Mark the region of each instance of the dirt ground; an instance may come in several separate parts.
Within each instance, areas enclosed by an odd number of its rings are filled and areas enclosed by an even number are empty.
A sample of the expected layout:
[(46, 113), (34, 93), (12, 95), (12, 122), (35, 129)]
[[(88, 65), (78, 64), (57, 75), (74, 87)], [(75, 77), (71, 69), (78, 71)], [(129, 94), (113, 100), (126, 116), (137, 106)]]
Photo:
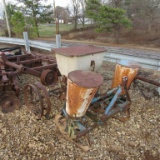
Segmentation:
[[(22, 90), (20, 96), (21, 104), (20, 109), (15, 111), (12, 113), (5, 114), (0, 111), (0, 160), (75, 160), (124, 160), (160, 160), (160, 102), (158, 97), (154, 97), (150, 100), (145, 100), (138, 89), (131, 87), (130, 94), (132, 102), (131, 107), (131, 116), (129, 122), (123, 123), (115, 119), (109, 119), (106, 126), (100, 127), (89, 133), (91, 144), (91, 148), (89, 152), (84, 152), (72, 143), (64, 139), (59, 132), (55, 124), (54, 119), (55, 114), (59, 113), (65, 102), (52, 97), (51, 96), (52, 107), (51, 116), (52, 118), (48, 120), (44, 117), (40, 120), (36, 120), (35, 116), (29, 112), (27, 108), (24, 104)], [(102, 67), (98, 71), (104, 76), (105, 81), (101, 88), (102, 92), (106, 91), (110, 86), (114, 71), (115, 65), (114, 63), (110, 63), (104, 62)], [(141, 73), (155, 80), (160, 80), (160, 73), (152, 70), (146, 70)], [(26, 83), (33, 83), (36, 79), (34, 77), (27, 75), (20, 76), (21, 84), (22, 89)]]

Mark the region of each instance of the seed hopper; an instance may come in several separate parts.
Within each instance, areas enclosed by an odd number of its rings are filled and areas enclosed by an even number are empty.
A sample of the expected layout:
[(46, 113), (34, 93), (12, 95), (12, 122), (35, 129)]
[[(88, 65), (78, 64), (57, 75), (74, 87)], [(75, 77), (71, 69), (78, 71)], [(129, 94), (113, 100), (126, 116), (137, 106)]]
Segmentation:
[[(59, 114), (55, 114), (55, 122), (59, 130), (64, 137), (85, 151), (89, 151), (90, 147), (89, 132), (100, 126), (107, 125), (107, 120), (113, 117), (125, 123), (130, 117), (130, 107), (131, 101), (129, 93), (130, 86), (137, 79), (154, 85), (160, 88), (160, 83), (138, 75), (141, 66), (135, 62), (124, 60), (119, 60), (116, 65), (113, 80), (109, 90), (107, 90), (103, 93), (99, 92), (99, 88), (103, 83), (103, 76), (97, 73), (98, 68), (101, 67), (104, 55), (107, 49), (93, 46), (74, 46), (66, 48), (54, 49), (52, 52), (55, 58), (28, 53), (21, 55), (7, 56), (5, 52), (1, 53), (0, 62), (0, 87), (2, 87), (3, 91), (6, 91), (7, 86), (16, 93), (17, 97), (19, 92), (19, 87), (18, 83), (19, 81), (18, 76), (22, 74), (29, 74), (40, 78), (40, 81), (33, 84), (26, 84), (23, 89), (25, 103), (29, 110), (35, 114), (39, 119), (43, 116), (50, 119), (51, 105), (50, 96), (65, 100), (65, 105), (59, 108)], [(3, 107), (5, 112), (15, 109), (14, 104), (19, 104), (18, 100), (14, 103), (15, 97), (14, 100), (8, 101), (8, 97), (3, 101), (2, 97)], [(45, 86), (54, 88), (48, 90)]]

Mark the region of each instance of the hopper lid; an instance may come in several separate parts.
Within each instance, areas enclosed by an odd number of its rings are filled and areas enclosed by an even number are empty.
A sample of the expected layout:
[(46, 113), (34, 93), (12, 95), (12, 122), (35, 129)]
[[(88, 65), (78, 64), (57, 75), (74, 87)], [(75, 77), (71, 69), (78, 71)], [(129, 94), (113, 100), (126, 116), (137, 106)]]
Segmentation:
[(98, 47), (89, 45), (90, 46), (84, 45), (80, 45), (82, 46), (73, 46), (64, 48), (52, 49), (52, 52), (57, 54), (61, 54), (62, 55), (71, 57), (76, 56), (81, 56), (93, 54), (97, 53), (101, 53), (106, 51), (106, 49), (102, 47)]
[(99, 87), (101, 84), (102, 86), (103, 81), (103, 77), (100, 75), (94, 72), (89, 71), (77, 70), (75, 71), (73, 71), (68, 74), (68, 77), (71, 81), (79, 86), (88, 88), (92, 88)]

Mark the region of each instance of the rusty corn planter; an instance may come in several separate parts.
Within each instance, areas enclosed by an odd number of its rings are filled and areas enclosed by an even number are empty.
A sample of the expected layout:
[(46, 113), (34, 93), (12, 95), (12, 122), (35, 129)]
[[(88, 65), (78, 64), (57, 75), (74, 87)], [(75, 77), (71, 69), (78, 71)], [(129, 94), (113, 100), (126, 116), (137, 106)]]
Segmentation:
[(77, 71), (70, 72), (68, 75), (67, 93), (66, 104), (66, 110), (67, 114), (71, 117), (81, 117), (85, 115), (86, 111), (87, 110), (90, 103), (93, 98), (99, 87), (103, 82), (103, 77), (94, 72), (77, 70)]

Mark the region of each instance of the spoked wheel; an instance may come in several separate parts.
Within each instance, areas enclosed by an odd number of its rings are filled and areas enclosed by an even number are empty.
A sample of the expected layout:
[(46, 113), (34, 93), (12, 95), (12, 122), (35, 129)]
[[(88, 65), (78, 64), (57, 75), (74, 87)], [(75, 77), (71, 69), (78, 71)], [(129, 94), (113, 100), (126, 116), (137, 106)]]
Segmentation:
[(35, 85), (30, 84), (26, 84), (28, 85), (25, 85), (23, 92), (24, 90), (24, 100), (27, 107), (30, 111), (40, 118), (43, 116), (43, 110), (42, 99), (38, 89)]
[(20, 103), (18, 97), (13, 94), (13, 92), (8, 92), (4, 93), (1, 97), (0, 95), (0, 107), (2, 108), (2, 112), (5, 113), (12, 112), (17, 109), (19, 109), (20, 105)]
[(24, 100), (26, 105), (32, 113), (33, 113), (40, 118), (43, 116), (46, 116), (46, 118), (49, 118), (49, 116), (51, 109), (51, 103), (48, 93), (46, 89), (41, 83), (37, 82), (35, 82), (34, 86), (33, 84), (29, 84), (24, 87)]
[(43, 115), (47, 118), (49, 118), (49, 115), (51, 111), (51, 103), (49, 95), (45, 87), (46, 86), (44, 86), (40, 83), (39, 82), (35, 82), (36, 87), (39, 89), (39, 92), (42, 98), (43, 113)]
[(84, 151), (87, 152), (89, 149), (90, 151), (90, 146), (88, 145), (83, 145), (79, 143), (76, 142), (76, 136), (73, 131), (71, 136), (70, 132), (71, 133), (69, 130), (71, 130), (72, 126), (70, 124), (69, 126), (67, 120), (63, 115), (57, 114), (55, 117), (55, 122), (60, 132), (64, 137), (64, 138), (73, 143), (78, 147)]

